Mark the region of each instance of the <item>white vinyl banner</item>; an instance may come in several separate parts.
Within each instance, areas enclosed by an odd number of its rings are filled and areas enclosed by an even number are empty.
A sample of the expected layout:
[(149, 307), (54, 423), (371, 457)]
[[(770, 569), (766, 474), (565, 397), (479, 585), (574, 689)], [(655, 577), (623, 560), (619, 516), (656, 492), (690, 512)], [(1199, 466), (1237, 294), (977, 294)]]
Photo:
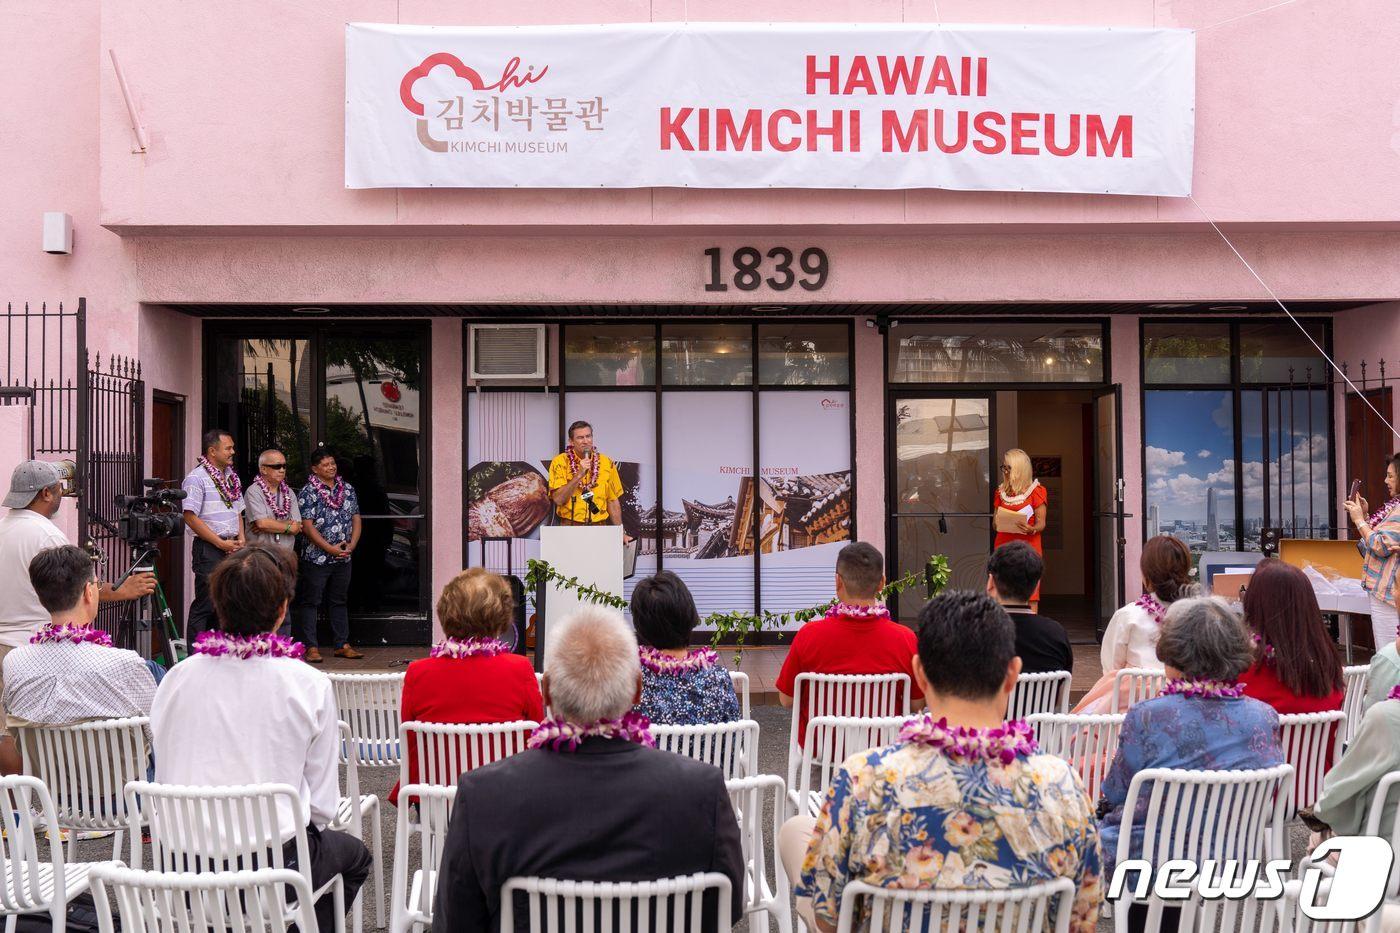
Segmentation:
[(1191, 194), (1195, 81), (1195, 34), (1180, 29), (884, 24), (645, 24), (547, 27), (444, 27), (356, 24), (347, 25), (346, 102), (346, 187), (473, 187), (928, 188), (1185, 196)]

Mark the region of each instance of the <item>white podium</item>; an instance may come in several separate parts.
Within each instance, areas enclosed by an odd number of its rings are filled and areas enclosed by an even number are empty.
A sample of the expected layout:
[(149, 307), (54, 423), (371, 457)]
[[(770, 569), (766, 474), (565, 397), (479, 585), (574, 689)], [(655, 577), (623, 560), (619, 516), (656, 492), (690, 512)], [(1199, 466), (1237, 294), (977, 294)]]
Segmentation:
[[(540, 557), (565, 578), (577, 577), (579, 582), (621, 596), (623, 589), (623, 528), (614, 525), (580, 526), (557, 525), (541, 527)], [(537, 619), (535, 668), (542, 671), (544, 654), (548, 647), (548, 638), (556, 622), (588, 602), (552, 583), (546, 586), (542, 631)]]

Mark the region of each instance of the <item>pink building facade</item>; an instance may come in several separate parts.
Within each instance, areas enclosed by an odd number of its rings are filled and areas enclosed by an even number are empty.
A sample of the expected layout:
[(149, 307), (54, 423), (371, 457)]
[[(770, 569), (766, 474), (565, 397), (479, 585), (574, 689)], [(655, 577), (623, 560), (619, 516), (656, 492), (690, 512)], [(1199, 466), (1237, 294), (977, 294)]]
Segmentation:
[[(217, 8), (157, 0), (46, 4), (21, 0), (0, 10), (2, 86), (0, 259), (8, 301), (87, 302), (87, 345), (142, 363), (146, 447), (189, 468), (200, 431), (214, 423), (238, 432), (246, 467), (252, 446), (339, 443), (377, 495), (382, 552), (357, 597), (374, 641), (427, 643), (435, 592), (469, 562), (519, 571), (533, 544), (479, 539), (517, 536), (527, 522), (471, 525), (473, 507), (559, 449), (565, 421), (590, 420), (603, 450), (636, 467), (633, 525), (648, 529), (644, 559), (691, 576), (705, 609), (791, 609), (827, 598), (831, 549), (852, 536), (886, 549), (893, 575), (918, 570), (929, 552), (949, 555), (959, 584), (980, 586), (992, 489), (1005, 448), (1025, 448), (1058, 503), (1044, 590), (1092, 618), (1138, 592), (1137, 555), (1151, 532), (1181, 533), (1200, 551), (1256, 550), (1266, 528), (1330, 538), (1344, 522), (1336, 503), (1353, 475), (1377, 473), (1347, 441), (1358, 425), (1348, 391), (1208, 221), (1214, 221), (1263, 280), (1353, 378), (1400, 362), (1400, 111), (1385, 90), (1400, 81), (1400, 20), (1383, 1), (1303, 2), (1262, 12), (1260, 0), (1079, 0), (1052, 11), (1037, 3), (891, 0), (869, 3), (591, 0), (568, 7), (364, 0), (336, 9), (278, 4)], [(1198, 30), (1193, 199), (922, 190), (348, 190), (344, 185), (345, 22), (459, 25), (672, 21), (936, 21), (1180, 27)], [(499, 323), (543, 324), (544, 380), (472, 380), (472, 328)], [(825, 257), (819, 290), (706, 290), (744, 247)], [(69, 256), (40, 251), (42, 214), (71, 214), (75, 241)], [(1393, 423), (1392, 397), (1377, 384), (1372, 400)]]

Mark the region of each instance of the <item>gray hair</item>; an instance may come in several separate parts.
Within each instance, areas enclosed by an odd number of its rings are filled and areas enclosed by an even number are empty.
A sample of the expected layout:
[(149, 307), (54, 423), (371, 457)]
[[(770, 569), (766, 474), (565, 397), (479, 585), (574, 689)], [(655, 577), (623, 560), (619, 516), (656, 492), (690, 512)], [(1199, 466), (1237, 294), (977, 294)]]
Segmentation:
[(563, 619), (548, 636), (545, 669), (548, 680), (551, 707), (554, 714), (568, 721), (585, 724), (620, 717), (633, 707), (641, 674), (637, 640), (632, 630), (619, 612), (596, 606), (584, 606)]
[(1170, 605), (1163, 622), (1157, 647), (1158, 658), (1164, 664), (1179, 670), (1186, 679), (1196, 680), (1235, 681), (1254, 661), (1254, 648), (1242, 621), (1225, 600), (1218, 597), (1196, 597), (1177, 600)]
[(279, 454), (283, 452), (275, 448), (271, 448), (263, 451), (259, 454), (257, 462), (258, 467), (260, 468), (267, 465), (266, 461), (269, 455), (275, 453)]

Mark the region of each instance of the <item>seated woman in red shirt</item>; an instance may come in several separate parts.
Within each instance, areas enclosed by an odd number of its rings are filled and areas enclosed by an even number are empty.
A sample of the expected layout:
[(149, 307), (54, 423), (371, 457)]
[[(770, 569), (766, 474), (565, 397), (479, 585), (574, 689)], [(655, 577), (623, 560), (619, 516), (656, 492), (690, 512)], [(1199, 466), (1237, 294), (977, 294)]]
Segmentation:
[[(532, 665), (524, 656), (511, 653), (513, 645), (501, 639), (512, 632), (514, 604), (510, 588), (504, 579), (481, 568), (472, 568), (456, 576), (444, 587), (437, 604), (437, 613), (446, 638), (432, 649), (430, 657), (413, 662), (407, 669), (401, 700), (401, 721), (464, 724), (478, 724), (543, 719), (543, 703)], [(407, 750), (409, 783), (418, 779), (418, 764), (412, 744)], [(389, 801), (397, 806), (398, 784), (390, 792)]]
[(1341, 657), (1326, 627), (1312, 587), (1302, 570), (1271, 557), (1257, 564), (1243, 597), (1244, 619), (1256, 642), (1255, 662), (1241, 677), (1246, 695), (1269, 703), (1280, 715), (1341, 710), (1345, 693)]

